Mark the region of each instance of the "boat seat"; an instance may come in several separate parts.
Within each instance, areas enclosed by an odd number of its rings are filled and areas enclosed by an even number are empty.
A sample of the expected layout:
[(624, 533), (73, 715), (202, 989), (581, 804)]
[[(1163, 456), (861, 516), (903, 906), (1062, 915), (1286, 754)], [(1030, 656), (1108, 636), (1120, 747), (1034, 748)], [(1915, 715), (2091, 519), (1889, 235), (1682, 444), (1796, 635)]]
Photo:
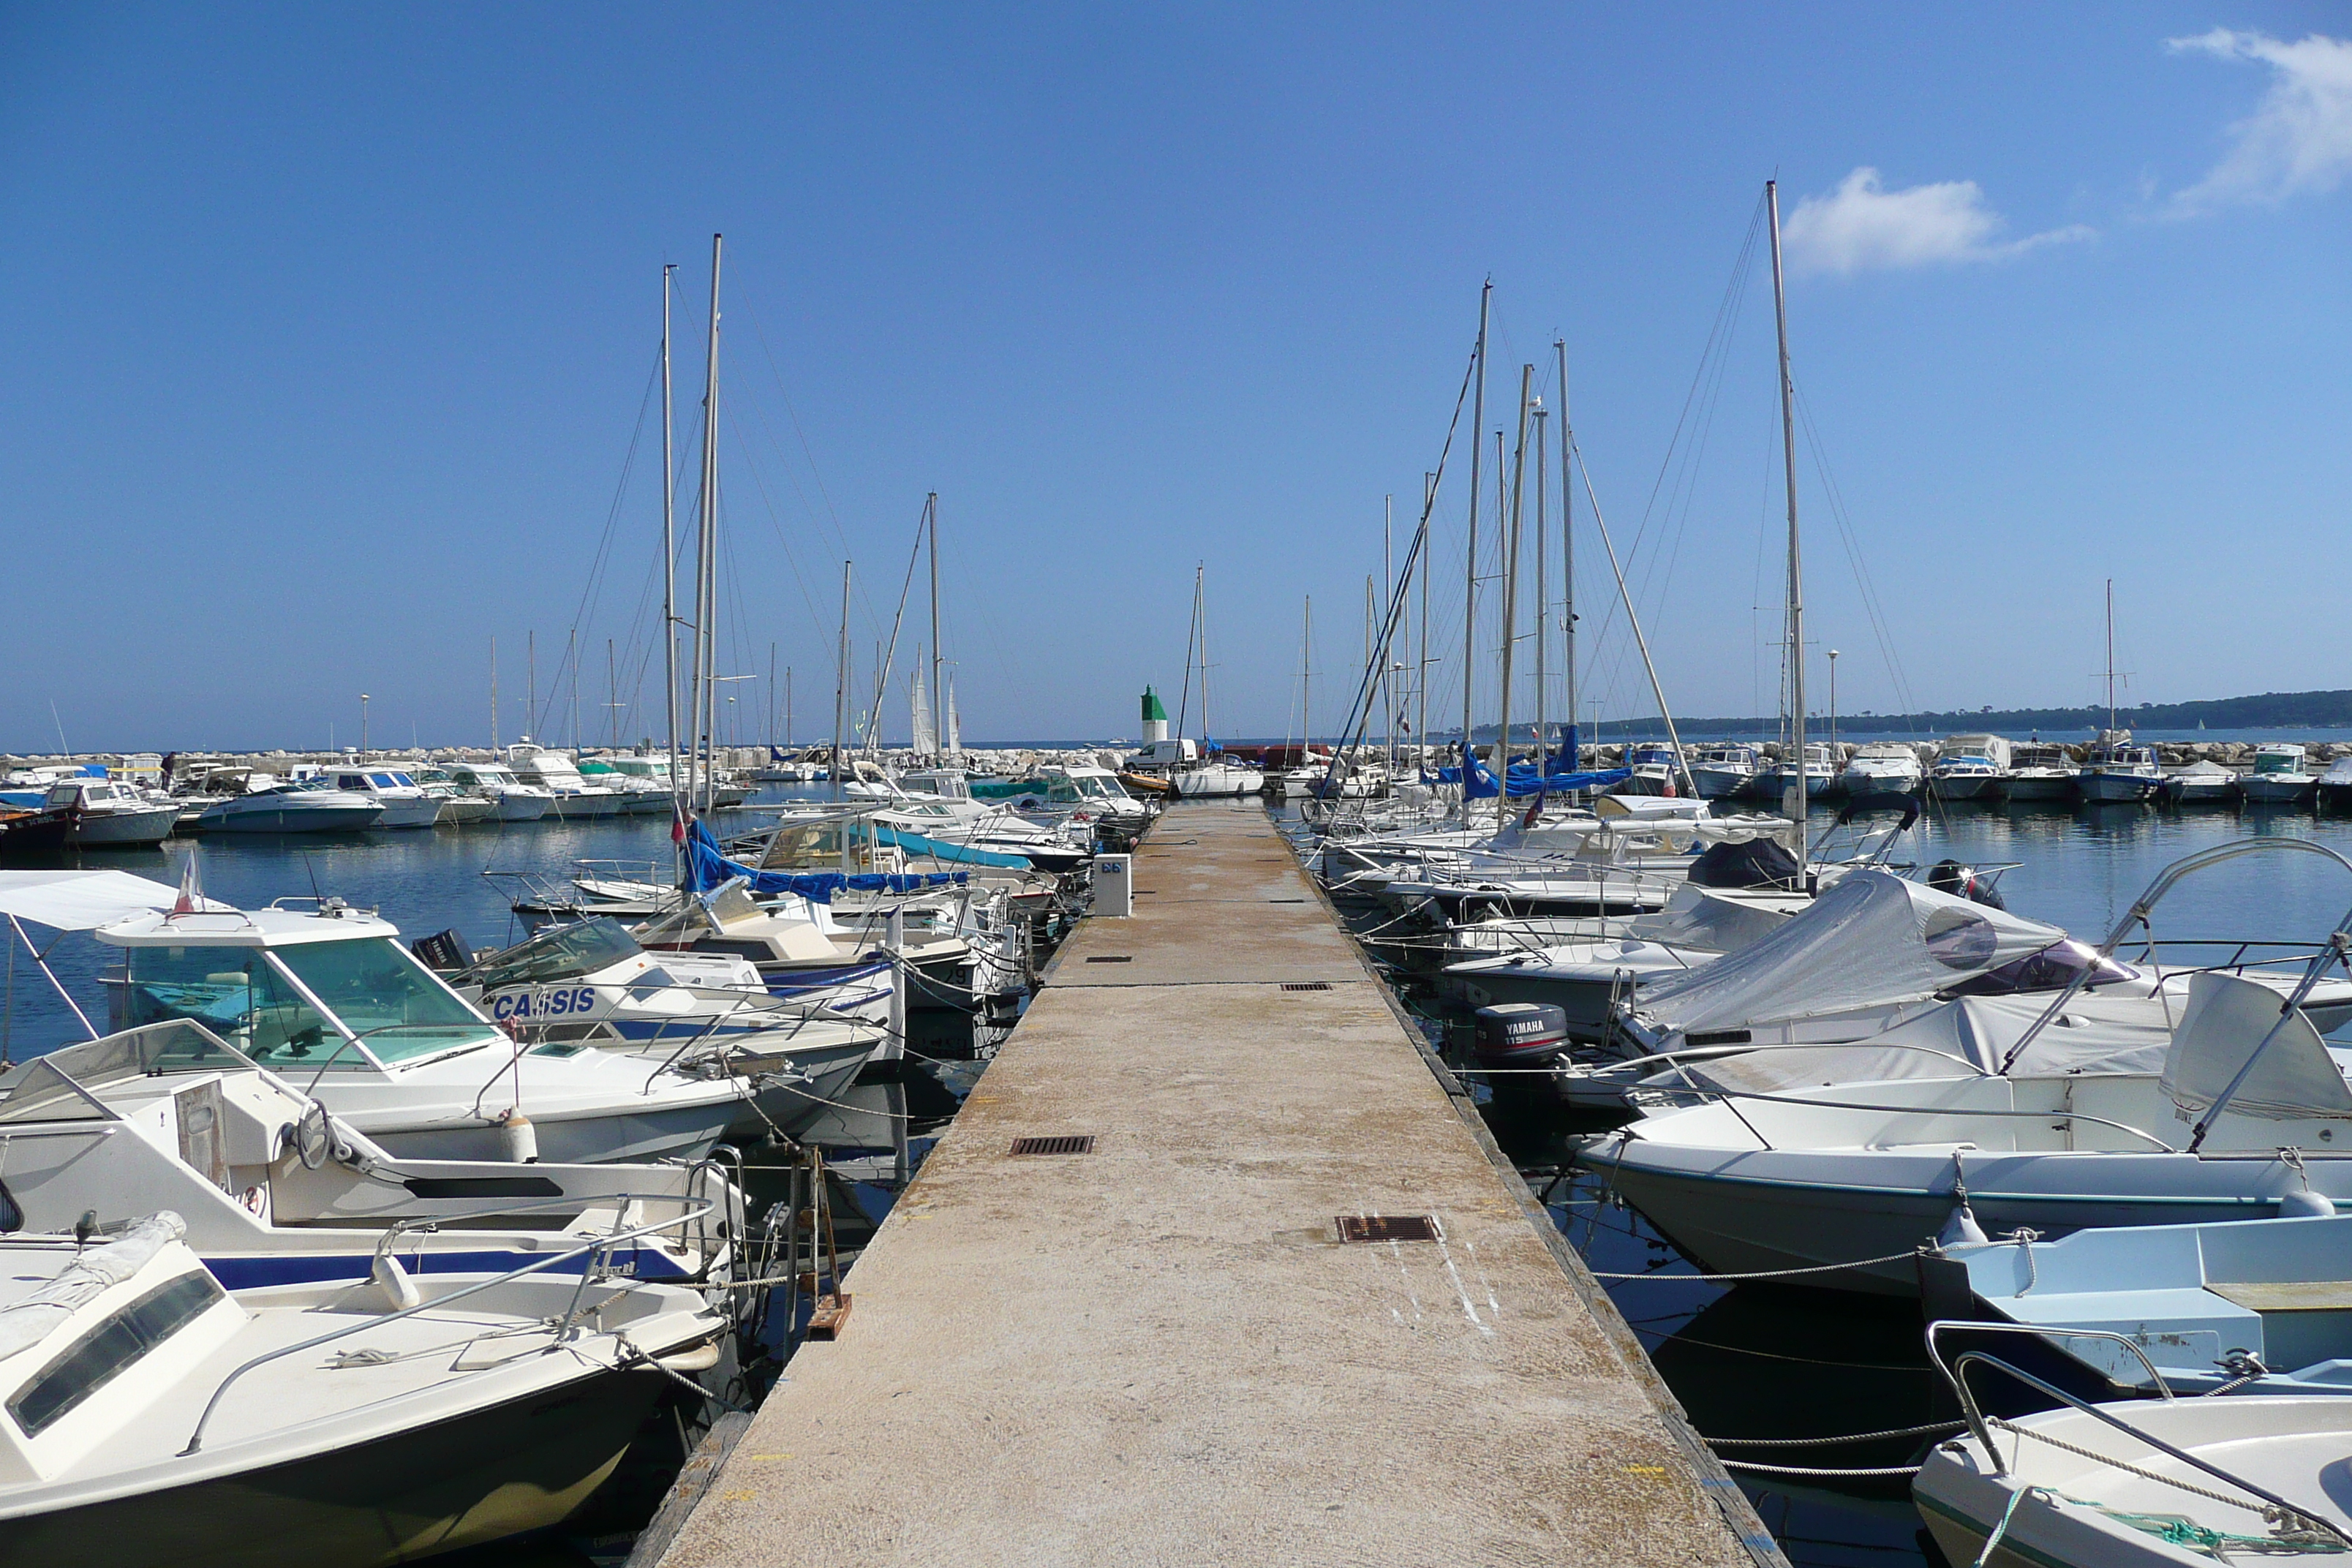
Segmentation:
[(2307, 1281), (2208, 1282), (2204, 1289), (2232, 1303), (2258, 1312), (2337, 1310), (2352, 1310), (2352, 1280), (2316, 1280)]

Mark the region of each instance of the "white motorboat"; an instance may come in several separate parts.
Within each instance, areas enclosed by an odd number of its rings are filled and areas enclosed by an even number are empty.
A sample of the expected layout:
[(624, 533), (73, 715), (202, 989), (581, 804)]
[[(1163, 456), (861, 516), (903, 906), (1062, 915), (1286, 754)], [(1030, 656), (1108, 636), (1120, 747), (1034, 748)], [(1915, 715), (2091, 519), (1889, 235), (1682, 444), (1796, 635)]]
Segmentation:
[(1996, 1385), (2019, 1374), (2001, 1357), (1961, 1357), (1969, 1430), (1930, 1452), (1914, 1482), (1913, 1500), (1947, 1561), (1998, 1568), (2164, 1568), (2279, 1558), (2334, 1558), (2352, 1550), (2352, 1509), (2347, 1509), (2343, 1457), (2352, 1443), (2352, 1400), (2321, 1394), (2165, 1399), (2092, 1405), (2078, 1403), (2011, 1420), (1985, 1416), (1978, 1406), (1975, 1384)]
[(955, 846), (992, 856), (1012, 857), (1035, 869), (1055, 872), (1074, 869), (1086, 863), (1091, 851), (1060, 825), (1026, 821), (1003, 803), (903, 797), (870, 813), (872, 821), (900, 835), (911, 834), (932, 844)]
[(2316, 782), (2316, 799), (2321, 807), (2332, 810), (2352, 809), (2352, 756), (2345, 756), (2332, 763)]
[(2076, 769), (2065, 747), (2036, 742), (2017, 744), (2012, 750), (2011, 767), (2000, 788), (2005, 799), (2011, 802), (2053, 803), (2073, 801), (2076, 793)]
[(440, 801), (426, 793), (411, 775), (390, 768), (329, 767), (296, 770), (296, 778), (316, 778), (329, 788), (373, 798), (383, 806), (383, 813), (373, 826), (384, 828), (430, 827), (436, 825), (440, 816)]
[(1759, 748), (1745, 742), (1722, 742), (1703, 747), (1692, 761), (1689, 773), (1698, 795), (1710, 800), (1734, 798), (1753, 788), (1762, 755)]
[(732, 1266), (730, 1238), (712, 1210), (739, 1211), (742, 1198), (712, 1165), (570, 1165), (398, 1158), (200, 1026), (184, 1020), (125, 1031), (19, 1064), (0, 1079), (0, 1125), (12, 1148), (5, 1188), (16, 1231), (69, 1232), (89, 1214), (104, 1226), (162, 1205), (183, 1216), (188, 1244), (227, 1288), (373, 1279), (375, 1255), (394, 1245), (409, 1274), (514, 1268), (561, 1248), (641, 1223), (667, 1220), (671, 1227), (644, 1235), (614, 1258), (640, 1279), (705, 1279)]
[(1860, 797), (1916, 795), (1925, 777), (1916, 751), (1907, 743), (1869, 742), (1860, 746), (1838, 777), (1839, 786), (1850, 796)]
[[(1826, 743), (1808, 742), (1804, 752), (1803, 780), (1808, 800), (1825, 796), (1835, 788), (1837, 772)], [(1782, 798), (1788, 787), (1786, 780), (1787, 770), (1782, 761), (1773, 760), (1765, 763), (1757, 772), (1752, 788), (1762, 799), (1777, 802)]]
[(293, 1076), (338, 1116), (397, 1154), (460, 1159), (515, 1157), (520, 1122), (531, 1128), (530, 1152), (565, 1163), (699, 1157), (747, 1115), (757, 1084), (709, 1062), (685, 1071), (606, 1053), (516, 1042), (404, 950), (391, 923), (326, 900), (309, 910), (282, 907), (234, 912), (142, 912), (99, 926), (92, 935), (124, 953), (124, 972), (110, 984), (119, 1028), (183, 1017), (205, 1025), (262, 1066)]
[(547, 791), (551, 798), (549, 809), (561, 819), (590, 819), (626, 814), (630, 799), (622, 790), (591, 784), (582, 775), (570, 754), (526, 743), (508, 747), (508, 757), (520, 779)]
[(2154, 749), (2133, 742), (2128, 730), (2103, 731), (2076, 773), (2076, 788), (2083, 800), (2095, 805), (2148, 801), (2163, 785), (2165, 777)]
[[(521, 1270), (410, 1276), (387, 1255), (379, 1278), (225, 1290), (185, 1242), (178, 1215), (154, 1213), (92, 1240), (73, 1233), (0, 1237), (0, 1383), (13, 1389), (0, 1432), (0, 1525), (11, 1557), (28, 1563), (102, 1561), (111, 1568), (195, 1568), (211, 1563), (312, 1568), (400, 1562), (559, 1523), (609, 1474), (669, 1381), (668, 1371), (709, 1364), (727, 1321), (690, 1287), (558, 1272), (559, 1251)], [(606, 1249), (597, 1238), (574, 1255)]]
[(278, 834), (360, 831), (377, 826), (384, 814), (384, 805), (373, 795), (328, 788), (321, 783), (286, 783), (247, 794), (226, 796), (204, 806), (193, 824), (199, 832), (247, 832)]
[(2352, 1215), (2090, 1229), (2053, 1239), (2028, 1235), (1947, 1250), (1952, 1268), (1963, 1271), (1975, 1307), (2006, 1322), (2033, 1327), (2102, 1397), (2126, 1397), (2137, 1392), (2352, 1394)]
[(2162, 791), (2167, 801), (2175, 805), (2228, 803), (2237, 797), (2238, 792), (2238, 775), (2234, 771), (2209, 760), (2200, 760), (2166, 776)]
[(107, 779), (76, 777), (51, 784), (44, 799), (43, 810), (67, 809), (71, 816), (66, 842), (87, 847), (146, 847), (158, 844), (173, 831), (182, 811), (179, 802), (152, 797), (133, 785)]
[(887, 964), (875, 964), (782, 997), (772, 994), (757, 965), (740, 955), (672, 952), (651, 954), (616, 921), (600, 918), (544, 929), (517, 945), (478, 959), (445, 977), (459, 994), (535, 1045), (575, 1050), (587, 1046), (651, 1065), (692, 1068), (709, 1059), (738, 1074), (757, 1072), (765, 1081), (756, 1102), (756, 1122), (741, 1131), (796, 1137), (888, 1044), (896, 973)]
[(1514, 1001), (1559, 1006), (1571, 1037), (1592, 1041), (1603, 1037), (1612, 1018), (1612, 1002), (1637, 994), (1641, 986), (1700, 967), (1774, 931), (1790, 916), (1811, 907), (1812, 900), (1801, 890), (1718, 888), (1686, 880), (1659, 912), (1604, 922), (1606, 929), (1573, 938), (1455, 962), (1444, 969), (1444, 987), (1475, 1007)]
[(1674, 746), (1659, 742), (1632, 742), (1626, 747), (1624, 764), (1630, 774), (1618, 792), (1629, 795), (1672, 797), (1678, 795), (1680, 768)]
[(2252, 770), (2238, 778), (2239, 790), (2246, 804), (2295, 805), (2311, 804), (2315, 795), (2318, 779), (2309, 769), (2306, 748), (2297, 743), (2267, 743), (2256, 746)]
[(1648, 1115), (1579, 1155), (1686, 1251), (1723, 1271), (1844, 1267), (1811, 1277), (1811, 1283), (1898, 1295), (1916, 1288), (1912, 1251), (1932, 1237), (1973, 1239), (2025, 1226), (2048, 1237), (2092, 1226), (2200, 1222), (2326, 1211), (2352, 1197), (2352, 1088), (2309, 1018), (2272, 986), (2242, 976), (2200, 972), (2155, 1075), (2141, 1062), (2118, 1062), (2104, 1041), (2086, 1065), (2057, 1027), (2029, 1034), (2002, 1072), (1949, 1057), (1928, 1076), (1823, 1082), (1801, 1093), (1689, 1089), (1702, 1102)]
[(454, 782), (431, 781), (419, 783), (423, 792), (438, 803), (436, 826), (464, 826), (496, 818), (498, 804), (488, 797), (464, 792)]
[(1616, 1034), (1629, 1056), (1694, 1047), (1834, 1043), (1867, 1038), (1959, 994), (1998, 994), (2065, 987), (2087, 963), (2103, 966), (2095, 984), (2129, 983), (2137, 972), (2092, 953), (2063, 930), (1877, 869), (1858, 868), (1839, 878), (1800, 912), (1715, 962), (1647, 985), (1622, 1007)]
[(582, 763), (579, 769), (585, 783), (619, 791), (625, 796), (625, 811), (633, 815), (668, 815), (674, 810), (675, 791), (667, 753), (611, 753)]
[(1938, 798), (1948, 801), (2000, 799), (2013, 763), (2011, 744), (2005, 738), (1989, 733), (1949, 736), (1938, 744), (1935, 762), (1927, 772), (1927, 785)]
[(524, 782), (505, 763), (495, 762), (457, 762), (446, 765), (450, 779), (467, 793), (493, 801), (495, 820), (504, 823), (536, 821), (550, 814), (555, 802), (552, 791)]

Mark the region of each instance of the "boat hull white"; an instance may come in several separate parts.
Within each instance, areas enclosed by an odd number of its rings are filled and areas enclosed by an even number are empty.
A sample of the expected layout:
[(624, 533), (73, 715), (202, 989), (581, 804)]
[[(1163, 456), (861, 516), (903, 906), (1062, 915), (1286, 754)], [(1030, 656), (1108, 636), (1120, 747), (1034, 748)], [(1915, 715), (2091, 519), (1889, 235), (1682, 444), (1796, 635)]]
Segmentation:
[(166, 804), (149, 810), (94, 812), (78, 815), (68, 833), (68, 842), (86, 847), (145, 847), (160, 843), (174, 830), (182, 810), (178, 805)]

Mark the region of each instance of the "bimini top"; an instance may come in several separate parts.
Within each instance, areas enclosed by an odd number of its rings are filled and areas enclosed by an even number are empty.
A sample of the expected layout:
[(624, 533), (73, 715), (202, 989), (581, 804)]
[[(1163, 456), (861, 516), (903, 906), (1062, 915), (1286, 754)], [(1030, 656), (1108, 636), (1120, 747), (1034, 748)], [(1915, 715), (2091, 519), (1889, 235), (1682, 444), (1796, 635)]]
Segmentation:
[(1643, 990), (1637, 1014), (1664, 1033), (1773, 1022), (1928, 997), (2067, 941), (2066, 931), (1880, 871), (1857, 868), (1840, 879), (1803, 910), (1761, 939), (1692, 973)]
[(256, 910), (239, 910), (219, 907), (201, 912), (142, 911), (98, 927), (93, 933), (99, 941), (119, 947), (278, 947), (368, 938), (398, 938), (397, 927), (370, 912), (352, 910), (330, 898), (312, 910), (271, 907)]

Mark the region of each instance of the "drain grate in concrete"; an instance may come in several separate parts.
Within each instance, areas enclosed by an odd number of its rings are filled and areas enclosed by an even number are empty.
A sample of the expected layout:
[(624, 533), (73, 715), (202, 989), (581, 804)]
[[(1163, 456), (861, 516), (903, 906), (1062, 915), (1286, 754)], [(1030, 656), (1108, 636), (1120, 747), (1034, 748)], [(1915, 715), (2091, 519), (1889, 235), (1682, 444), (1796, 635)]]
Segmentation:
[(1439, 1238), (1433, 1215), (1341, 1215), (1336, 1221), (1341, 1241), (1347, 1242), (1433, 1241)]
[(1320, 981), (1306, 983), (1282, 983), (1279, 988), (1286, 992), (1328, 992), (1334, 989), (1329, 983)]
[(1027, 1136), (1016, 1139), (1011, 1146), (1010, 1153), (1016, 1156), (1039, 1155), (1072, 1155), (1094, 1152), (1095, 1135), (1073, 1135)]
[(1087, 963), (1127, 963), (1132, 962), (1132, 955), (1097, 955), (1087, 957), (1084, 962)]

